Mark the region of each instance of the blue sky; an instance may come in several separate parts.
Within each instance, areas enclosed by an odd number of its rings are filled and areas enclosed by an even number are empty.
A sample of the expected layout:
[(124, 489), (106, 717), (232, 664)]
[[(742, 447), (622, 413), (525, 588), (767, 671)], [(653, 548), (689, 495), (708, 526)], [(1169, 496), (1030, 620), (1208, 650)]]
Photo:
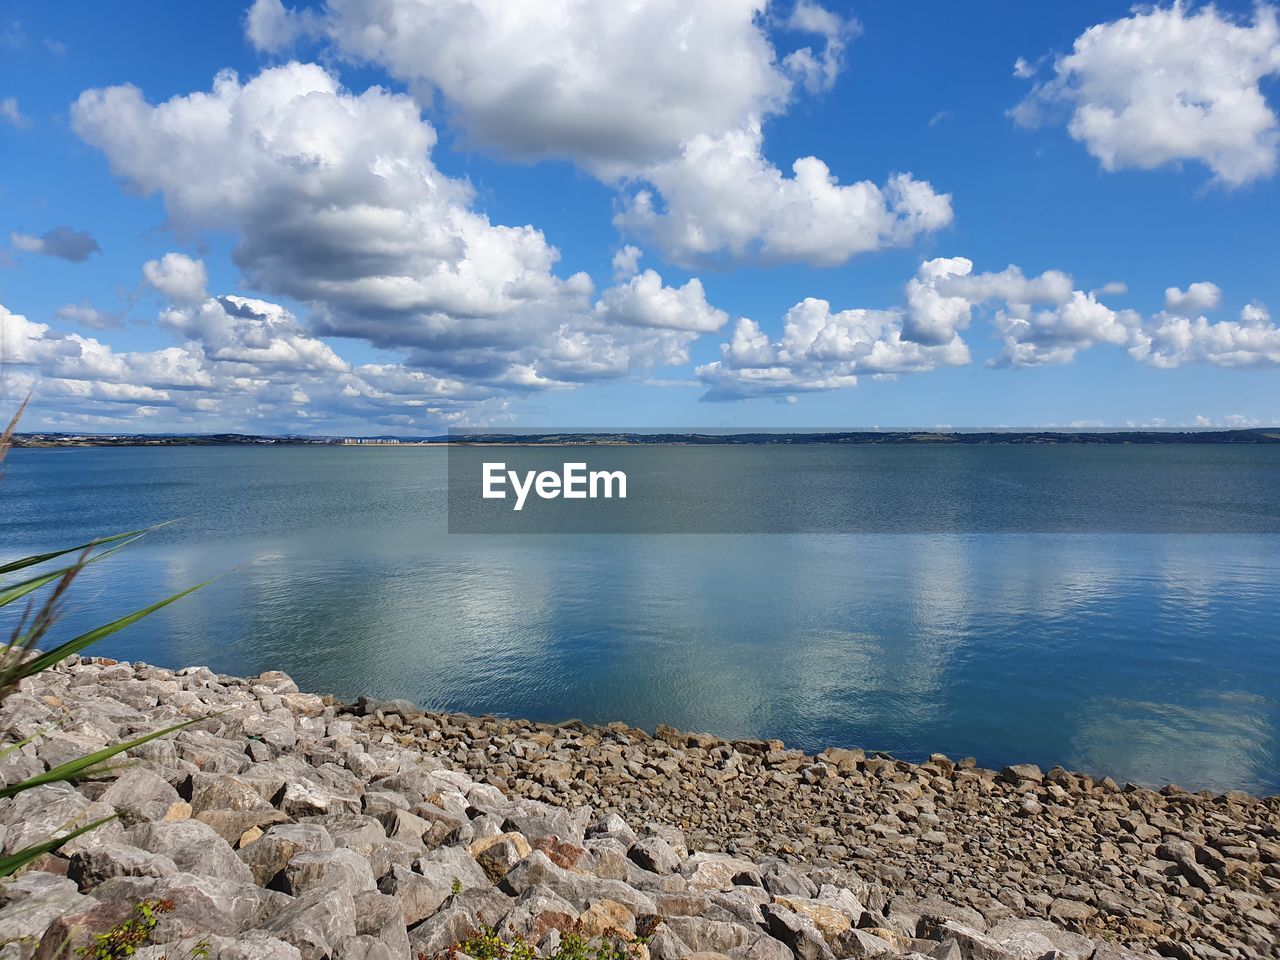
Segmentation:
[(1277, 119), (1280, 38), (1274, 6), (1241, 3), (1132, 9), (1116, 3), (992, 6), (982, 17), (936, 5), (730, 2), (560, 0), (527, 6), (488, 0), (331, 0), (313, 5), (101, 3), (76, 10), (17, 0), (0, 21), (0, 296), (6, 401), (34, 392), (28, 429), (359, 434), (438, 432), (449, 425), (822, 426), (1268, 425), (1280, 422)]

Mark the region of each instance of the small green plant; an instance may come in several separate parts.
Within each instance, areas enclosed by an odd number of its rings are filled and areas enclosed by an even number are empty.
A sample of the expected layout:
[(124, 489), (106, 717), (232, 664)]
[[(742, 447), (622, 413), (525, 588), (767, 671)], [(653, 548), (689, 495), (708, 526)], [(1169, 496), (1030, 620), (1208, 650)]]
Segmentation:
[[(149, 532), (150, 528), (93, 540), (61, 550), (25, 557), (0, 564), (0, 611), (25, 599), (26, 605), (12, 630), (7, 644), (0, 640), (0, 704), (19, 687), (22, 680), (35, 675), (200, 588), (200, 584), (68, 640), (42, 653), (38, 649), (54, 624), (72, 582), (87, 565), (98, 562)], [(114, 756), (205, 719), (195, 718), (72, 760), (0, 789), (0, 798), (8, 798), (36, 787), (62, 781), (73, 781), (103, 770), (103, 764)], [(9, 876), (43, 854), (54, 852), (66, 843), (112, 819), (108, 817), (65, 831), (60, 835), (0, 858), (0, 877)], [(21, 407), (0, 435), (0, 462), (4, 461), (22, 411)], [(0, 748), (0, 757), (16, 751), (37, 739), (35, 734)], [(51, 570), (44, 565), (71, 554), (76, 558), (71, 563)], [(34, 598), (44, 587), (49, 589), (42, 602), (36, 605)], [(9, 581), (11, 575), (27, 570), (18, 581)]]
[[(417, 960), (456, 960), (461, 954), (475, 960), (535, 960), (538, 956), (534, 948), (518, 935), (509, 940), (503, 940), (493, 928), (485, 928), (481, 933), (458, 943), (443, 953), (432, 957), (421, 953)], [(563, 932), (558, 948), (547, 960), (637, 960), (639, 952), (636, 948), (646, 942), (647, 938), (639, 937), (626, 941), (615, 935), (607, 935), (594, 942), (572, 931)]]
[(454, 878), (451, 885), (451, 893), (453, 896), (457, 896), (461, 894), (463, 889), (460, 879)]
[(135, 905), (130, 916), (102, 934), (97, 935), (91, 943), (77, 950), (77, 955), (87, 960), (124, 960), (134, 954), (139, 947), (147, 945), (161, 915), (173, 910), (173, 902), (164, 900), (146, 899)]

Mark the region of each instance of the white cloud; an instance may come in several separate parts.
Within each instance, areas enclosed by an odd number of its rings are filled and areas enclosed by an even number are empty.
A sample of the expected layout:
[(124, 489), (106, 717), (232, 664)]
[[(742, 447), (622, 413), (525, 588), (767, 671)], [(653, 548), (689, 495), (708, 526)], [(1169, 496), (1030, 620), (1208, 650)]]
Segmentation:
[(908, 282), (906, 291), (907, 307), (903, 334), (909, 339), (925, 344), (938, 344), (950, 341), (958, 330), (967, 329), (971, 322), (974, 308), (982, 303), (992, 301), (1021, 304), (1046, 303), (1065, 303), (1072, 294), (1072, 279), (1060, 271), (1050, 270), (1036, 277), (1026, 278), (1018, 267), (1012, 265), (997, 273), (972, 274), (972, 261), (962, 258), (939, 258), (922, 263), (916, 277)]
[(1239, 321), (1210, 322), (1203, 316), (1190, 316), (1167, 309), (1155, 315), (1136, 332), (1130, 353), (1134, 358), (1156, 367), (1171, 368), (1194, 362), (1202, 362), (1223, 367), (1270, 367), (1280, 365), (1280, 329), (1273, 323), (1267, 310), (1261, 304), (1250, 304), (1242, 309)]
[[(1198, 8), (1180, 2), (1168, 7), (1138, 7), (1129, 17), (1091, 27), (1076, 39), (1071, 53), (1054, 61), (1053, 74), (1012, 111), (1015, 121), (1026, 126), (1038, 125), (1060, 104), (1070, 112), (1068, 131), (1108, 170), (1127, 168), (1150, 169), (1186, 160), (1204, 163), (1224, 185), (1237, 186), (1275, 173), (1279, 138), (1276, 115), (1268, 104), (1260, 82), (1280, 72), (1280, 27), (1275, 6), (1258, 3), (1252, 24), (1235, 21), (1211, 5)], [(1034, 71), (1020, 59), (1014, 74), (1027, 77)]]
[(845, 19), (810, 0), (798, 0), (785, 23), (786, 29), (823, 37), (825, 42), (821, 50), (815, 50), (810, 46), (803, 46), (789, 53), (782, 61), (784, 69), (811, 93), (831, 91), (842, 69), (846, 41), (860, 30), (855, 21)]
[(11, 232), (11, 242), (14, 248), (18, 250), (62, 259), (72, 262), (83, 262), (101, 249), (95, 238), (87, 231), (77, 231), (66, 225), (55, 227), (38, 236), (19, 232)]
[(117, 315), (104, 312), (96, 308), (86, 301), (79, 304), (68, 304), (61, 307), (54, 314), (60, 320), (67, 320), (97, 330), (103, 330), (121, 327), (121, 318)]
[(752, 319), (739, 319), (728, 342), (721, 345), (721, 360), (698, 367), (696, 373), (708, 387), (707, 400), (731, 400), (765, 396), (782, 396), (856, 386), (858, 375), (889, 375), (928, 371), (938, 367), (968, 364), (970, 357), (968, 348), (958, 335), (941, 345), (923, 345), (902, 338), (902, 311), (853, 309), (832, 313), (829, 302), (809, 297), (786, 312), (781, 338), (772, 341)]
[(1197, 282), (1189, 285), (1186, 291), (1173, 287), (1166, 288), (1164, 302), (1165, 309), (1172, 312), (1195, 311), (1205, 311), (1215, 309), (1221, 304), (1222, 290), (1214, 284), (1209, 282)]
[(7, 386), (19, 395), (32, 391), (38, 419), (66, 424), (126, 426), (142, 417), (153, 423), (135, 429), (156, 429), (155, 423), (207, 431), (219, 424), (237, 429), (277, 429), (326, 424), (360, 429), (372, 424), (420, 428), (466, 417), (466, 411), (493, 407), (489, 391), (393, 363), (353, 365), (339, 358), (326, 343), (308, 334), (286, 309), (268, 302), (226, 295), (199, 304), (173, 305), (161, 315), (161, 324), (182, 339), (180, 345), (139, 352), (117, 352), (97, 339), (57, 331), (0, 307), (0, 350), (7, 368)]
[(11, 96), (0, 99), (0, 121), (7, 122), (20, 129), (28, 125), (28, 120), (20, 111), (17, 99)]
[(1123, 345), (1128, 343), (1141, 319), (1132, 311), (1116, 311), (1099, 302), (1094, 294), (1074, 289), (1065, 302), (1053, 308), (1036, 310), (1024, 303), (1011, 303), (995, 314), (991, 323), (1003, 338), (1003, 350), (988, 363), (992, 366), (1032, 366), (1072, 362), (1079, 351), (1100, 343)]
[(950, 194), (936, 194), (931, 185), (905, 174), (894, 174), (883, 188), (867, 180), (842, 186), (818, 157), (804, 157), (793, 163), (793, 176), (786, 177), (762, 156), (762, 135), (758, 124), (718, 137), (698, 136), (685, 144), (681, 158), (646, 169), (643, 179), (657, 188), (660, 198), (644, 187), (633, 192), (614, 221), (622, 228), (652, 240), (673, 263), (696, 264), (726, 256), (733, 261), (798, 262), (834, 266), (857, 254), (905, 244), (952, 221)]
[[(319, 14), (291, 12), (278, 0), (257, 0), (247, 20), (250, 39), (264, 49), (280, 49), (299, 32), (321, 32), (346, 59), (376, 64), (409, 85), (423, 105), (432, 105), (439, 94), (471, 144), (527, 159), (565, 158), (608, 183), (623, 185), (628, 194), (617, 224), (656, 243), (673, 262), (787, 260), (827, 265), (841, 263), (857, 254), (906, 243), (951, 221), (950, 198), (908, 175), (893, 176), (883, 188), (868, 180), (840, 186), (820, 159), (801, 157), (790, 178), (764, 158), (761, 131), (766, 119), (783, 113), (801, 92), (816, 94), (831, 89), (842, 69), (847, 43), (858, 33), (858, 25), (811, 0), (800, 0), (776, 17), (765, 0), (657, 0), (611, 3), (594, 0), (553, 0), (533, 5), (494, 0), (460, 0), (432, 5), (409, 0), (328, 0)], [(768, 28), (819, 38), (779, 57)]]
[[(436, 134), (411, 99), (374, 88), (357, 95), (345, 90), (319, 66), (290, 63), (243, 82), (231, 72), (218, 75), (211, 92), (179, 96), (153, 107), (130, 85), (85, 92), (73, 106), (75, 132), (105, 152), (115, 172), (145, 194), (159, 192), (171, 217), (181, 229), (234, 229), (241, 235), (232, 256), (253, 287), (309, 304), (314, 328), (324, 335), (360, 337), (379, 347), (408, 351), (411, 364), (444, 376), (508, 387), (550, 386), (576, 377), (574, 371), (607, 369), (620, 376), (673, 351), (654, 351), (651, 334), (638, 335), (636, 324), (610, 324), (611, 311), (593, 311), (591, 278), (581, 273), (562, 279), (552, 271), (560, 254), (536, 228), (499, 226), (474, 209), (471, 185), (444, 175), (429, 160)], [(176, 254), (147, 266), (147, 280), (172, 298), (198, 301), (206, 283), (202, 265)], [(567, 342), (577, 351), (601, 349), (601, 361), (564, 362)]]
[(251, 367), (254, 374), (266, 370), (325, 372), (345, 372), (351, 368), (325, 342), (310, 335), (289, 311), (278, 305), (264, 301), (236, 296), (208, 298), (198, 305), (172, 307), (161, 314), (161, 323), (181, 335), (199, 343), (204, 354), (211, 360)]
[(278, 51), (291, 47), (299, 37), (320, 32), (323, 26), (321, 19), (312, 11), (287, 9), (280, 0), (256, 0), (245, 14), (245, 32), (251, 43), (260, 50)]
[(632, 276), (638, 272), (638, 264), (643, 254), (641, 250), (633, 245), (628, 244), (616, 251), (612, 259), (612, 263), (615, 279), (621, 279)]
[[(419, 86), (419, 99), (428, 104), (437, 90), (448, 101), (471, 142), (525, 158), (565, 157), (594, 170), (634, 167), (671, 156), (683, 141), (707, 131), (733, 129), (759, 114), (780, 111), (790, 95), (792, 80), (776, 63), (773, 47), (762, 26), (763, 0), (651, 0), (606, 4), (593, 0), (551, 0), (533, 5), (497, 0), (461, 0), (431, 4), (402, 0), (331, 0), (324, 7), (322, 27), (338, 50), (349, 59), (376, 63), (397, 79)], [(278, 48), (300, 24), (290, 20), (278, 0), (256, 0), (249, 16), (250, 38), (261, 47)]]
[(147, 261), (143, 267), (144, 278), (152, 287), (172, 300), (185, 303), (202, 301), (207, 297), (206, 289), (208, 281), (207, 271), (202, 260), (193, 259), (181, 253), (169, 252), (158, 260)]

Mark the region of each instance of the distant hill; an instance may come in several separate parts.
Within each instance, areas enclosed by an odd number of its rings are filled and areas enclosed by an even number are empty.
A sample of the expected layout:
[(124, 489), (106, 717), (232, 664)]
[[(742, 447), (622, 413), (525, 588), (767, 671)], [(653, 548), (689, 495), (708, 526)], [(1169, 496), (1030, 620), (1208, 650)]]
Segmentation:
[(737, 444), (782, 445), (842, 444), (851, 445), (919, 444), (946, 445), (1178, 444), (1280, 444), (1280, 427), (1235, 430), (995, 431), (864, 431), (660, 433), (618, 432), (479, 433), (462, 436), (404, 437), (319, 437), (224, 434), (107, 434), (25, 433), (14, 436), (15, 447), (269, 445), (388, 446), (405, 445), (440, 445), (448, 442), (472, 444), (601, 445), (732, 445)]

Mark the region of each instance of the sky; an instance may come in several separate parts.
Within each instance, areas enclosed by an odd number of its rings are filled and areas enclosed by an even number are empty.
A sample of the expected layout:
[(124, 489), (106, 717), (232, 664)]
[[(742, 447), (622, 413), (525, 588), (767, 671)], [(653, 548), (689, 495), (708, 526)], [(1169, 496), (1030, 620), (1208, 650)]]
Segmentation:
[(1263, 2), (1128, 7), (1120, 3), (945, 5), (746, 0), (333, 0), (190, 4), (111, 0), (77, 7), (9, 0), (0, 14), (0, 404), (9, 411), (30, 394), (24, 430), (411, 436), (464, 427), (1218, 427), (1280, 424), (1280, 8)]

